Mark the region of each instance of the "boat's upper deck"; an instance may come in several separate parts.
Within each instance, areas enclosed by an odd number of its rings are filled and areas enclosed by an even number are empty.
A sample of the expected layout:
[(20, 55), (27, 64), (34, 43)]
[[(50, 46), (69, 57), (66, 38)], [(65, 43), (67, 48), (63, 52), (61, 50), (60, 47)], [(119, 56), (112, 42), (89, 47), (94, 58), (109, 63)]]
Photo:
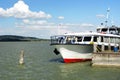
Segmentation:
[(56, 36), (105, 36), (116, 37), (120, 37), (120, 35), (108, 34), (103, 33), (91, 32), (82, 32), (78, 33), (67, 33), (63, 35), (53, 35)]
[(120, 28), (113, 25), (112, 27), (99, 27), (97, 28), (97, 32), (100, 33), (109, 34), (120, 35)]

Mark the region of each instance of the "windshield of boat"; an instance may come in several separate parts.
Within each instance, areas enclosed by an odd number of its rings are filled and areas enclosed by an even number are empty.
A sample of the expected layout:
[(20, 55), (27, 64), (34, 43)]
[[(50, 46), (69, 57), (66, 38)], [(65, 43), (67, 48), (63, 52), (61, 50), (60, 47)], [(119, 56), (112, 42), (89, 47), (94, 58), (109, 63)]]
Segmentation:
[(84, 36), (77, 36), (71, 35), (73, 36), (52, 36), (51, 39), (51, 43), (54, 44), (78, 44), (82, 42), (89, 42), (94, 41), (92, 42), (97, 42), (98, 38), (98, 36), (86, 36), (88, 35)]
[(103, 28), (102, 31), (103, 32), (107, 32), (108, 29), (107, 28)]
[(91, 36), (85, 36), (83, 40), (84, 41), (91, 41)]
[(75, 38), (77, 39), (77, 42), (82, 42), (82, 37), (80, 36)]

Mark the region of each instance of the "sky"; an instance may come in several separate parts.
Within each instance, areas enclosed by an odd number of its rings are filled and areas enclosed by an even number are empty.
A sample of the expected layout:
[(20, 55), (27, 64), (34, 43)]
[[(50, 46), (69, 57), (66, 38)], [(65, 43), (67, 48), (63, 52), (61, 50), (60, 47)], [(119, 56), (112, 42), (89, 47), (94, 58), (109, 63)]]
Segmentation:
[(106, 19), (107, 11), (108, 7), (110, 10), (110, 11), (108, 19), (108, 25), (112, 25), (120, 26), (120, 0), (0, 0), (0, 35), (16, 35), (34, 37), (49, 39), (52, 35), (62, 34), (71, 32), (78, 32), (95, 31), (98, 26), (100, 26), (100, 23), (104, 23)]

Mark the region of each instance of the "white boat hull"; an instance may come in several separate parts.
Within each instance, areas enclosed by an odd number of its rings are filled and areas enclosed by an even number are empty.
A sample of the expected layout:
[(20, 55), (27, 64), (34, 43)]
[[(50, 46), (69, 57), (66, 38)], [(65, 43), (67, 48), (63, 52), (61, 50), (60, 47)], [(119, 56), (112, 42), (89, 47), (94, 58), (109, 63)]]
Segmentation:
[(83, 44), (71, 45), (67, 44), (69, 45), (55, 45), (55, 46), (62, 56), (64, 60), (65, 63), (76, 62), (80, 62), (87, 61), (92, 59), (93, 45), (87, 44)]

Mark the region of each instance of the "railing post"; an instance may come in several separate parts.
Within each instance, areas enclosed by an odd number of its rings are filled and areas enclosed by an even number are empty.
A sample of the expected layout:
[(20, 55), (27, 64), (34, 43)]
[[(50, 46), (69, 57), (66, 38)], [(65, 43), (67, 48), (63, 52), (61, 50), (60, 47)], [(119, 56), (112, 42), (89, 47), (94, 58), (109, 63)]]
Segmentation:
[(108, 45), (108, 49), (110, 52), (111, 48), (110, 44), (108, 44)]
[(120, 42), (119, 44), (119, 52), (120, 50)]
[(97, 44), (93, 44), (93, 47), (94, 53), (97, 52)]
[(104, 43), (103, 45), (102, 43), (102, 51), (104, 51), (105, 47)]

